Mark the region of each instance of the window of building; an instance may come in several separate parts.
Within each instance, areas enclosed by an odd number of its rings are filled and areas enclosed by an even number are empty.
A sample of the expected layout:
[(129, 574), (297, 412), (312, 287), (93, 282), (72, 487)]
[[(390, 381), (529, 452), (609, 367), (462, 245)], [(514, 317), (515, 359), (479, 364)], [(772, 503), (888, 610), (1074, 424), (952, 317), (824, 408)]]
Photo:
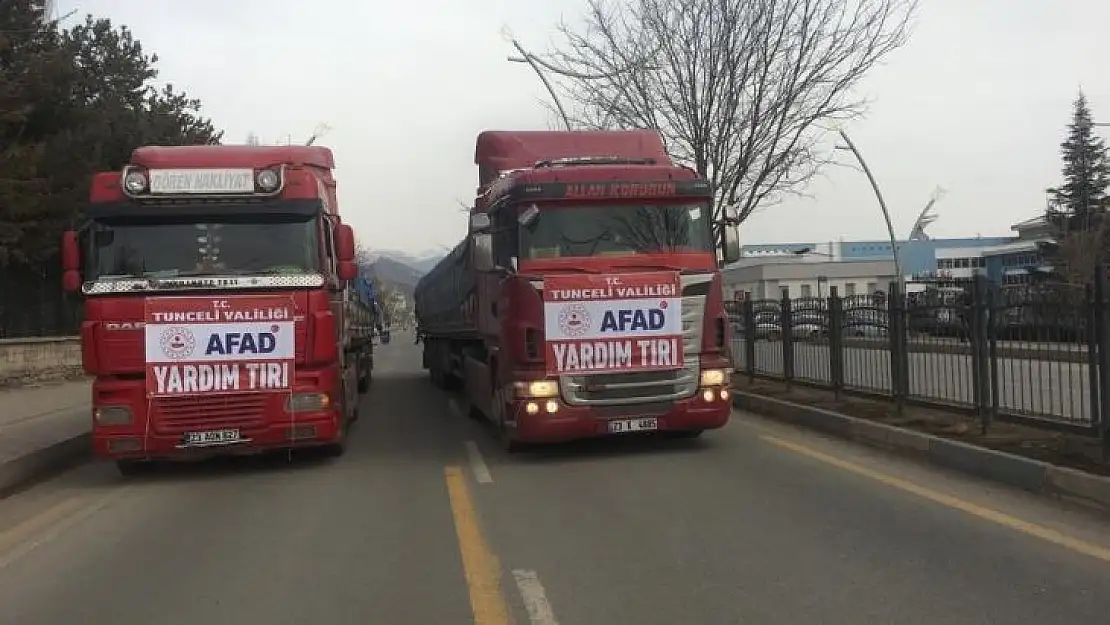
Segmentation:
[(856, 295), (856, 284), (851, 282), (845, 284), (845, 295), (850, 297)]
[(808, 298), (812, 297), (812, 290), (811, 285), (807, 284), (802, 284), (800, 287), (800, 296), (803, 298)]

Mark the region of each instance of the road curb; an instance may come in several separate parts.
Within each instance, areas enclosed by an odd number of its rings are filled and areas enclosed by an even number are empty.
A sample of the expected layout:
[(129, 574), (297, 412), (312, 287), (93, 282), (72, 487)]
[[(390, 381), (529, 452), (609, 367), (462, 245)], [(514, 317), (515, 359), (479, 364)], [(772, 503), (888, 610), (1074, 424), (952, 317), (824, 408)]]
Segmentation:
[(73, 436), (23, 456), (0, 464), (0, 498), (15, 492), (41, 478), (71, 468), (91, 459), (91, 431), (79, 435)]
[(871, 421), (819, 408), (738, 390), (733, 391), (733, 404), (737, 408), (780, 421), (802, 426), (848, 440), (893, 451), (938, 466), (1045, 496), (1071, 499), (1103, 510), (1110, 511), (1110, 478), (1089, 474), (1084, 472), (936, 436)]

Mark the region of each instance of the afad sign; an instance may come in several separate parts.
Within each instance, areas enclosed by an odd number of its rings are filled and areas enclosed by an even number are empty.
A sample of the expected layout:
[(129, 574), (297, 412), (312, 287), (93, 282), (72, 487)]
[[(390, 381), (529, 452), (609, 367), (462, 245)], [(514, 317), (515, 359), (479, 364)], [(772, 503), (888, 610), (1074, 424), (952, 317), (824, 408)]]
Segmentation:
[(292, 388), (295, 347), (294, 303), (289, 296), (234, 296), (230, 297), (164, 297), (147, 299), (145, 306), (145, 350), (147, 395), (152, 397), (213, 393), (289, 392)]
[(681, 277), (677, 272), (628, 273), (630, 274), (547, 276), (544, 281), (544, 303), (547, 373), (553, 375), (602, 373), (677, 369), (683, 366)]

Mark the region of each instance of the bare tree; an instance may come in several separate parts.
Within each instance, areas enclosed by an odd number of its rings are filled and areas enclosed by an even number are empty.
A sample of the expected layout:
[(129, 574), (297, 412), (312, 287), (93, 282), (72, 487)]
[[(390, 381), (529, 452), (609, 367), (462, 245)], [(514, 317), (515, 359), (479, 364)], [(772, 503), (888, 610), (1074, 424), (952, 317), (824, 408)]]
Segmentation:
[(784, 194), (798, 193), (829, 159), (829, 152), (821, 149), (822, 125), (861, 116), (868, 102), (856, 91), (860, 80), (880, 59), (905, 44), (918, 0), (589, 0), (584, 27), (560, 26), (565, 44), (541, 64), (558, 75), (559, 88), (576, 105), (574, 125), (589, 128), (656, 128), (663, 134), (669, 153), (711, 180), (717, 193), (717, 212), (725, 205), (734, 205), (743, 220), (758, 207), (780, 200)]

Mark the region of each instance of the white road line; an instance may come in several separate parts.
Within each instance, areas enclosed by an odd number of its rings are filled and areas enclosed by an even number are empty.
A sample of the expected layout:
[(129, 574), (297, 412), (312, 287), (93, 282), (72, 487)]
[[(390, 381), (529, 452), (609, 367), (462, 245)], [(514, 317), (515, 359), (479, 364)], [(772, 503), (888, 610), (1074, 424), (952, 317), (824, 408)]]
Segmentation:
[(477, 482), (484, 484), (492, 483), (493, 479), (491, 474), (477, 445), (474, 441), (466, 441), (465, 444), (467, 451), (471, 468)]
[(542, 585), (534, 571), (517, 569), (512, 571), (516, 583), (525, 605), (531, 625), (559, 625)]

